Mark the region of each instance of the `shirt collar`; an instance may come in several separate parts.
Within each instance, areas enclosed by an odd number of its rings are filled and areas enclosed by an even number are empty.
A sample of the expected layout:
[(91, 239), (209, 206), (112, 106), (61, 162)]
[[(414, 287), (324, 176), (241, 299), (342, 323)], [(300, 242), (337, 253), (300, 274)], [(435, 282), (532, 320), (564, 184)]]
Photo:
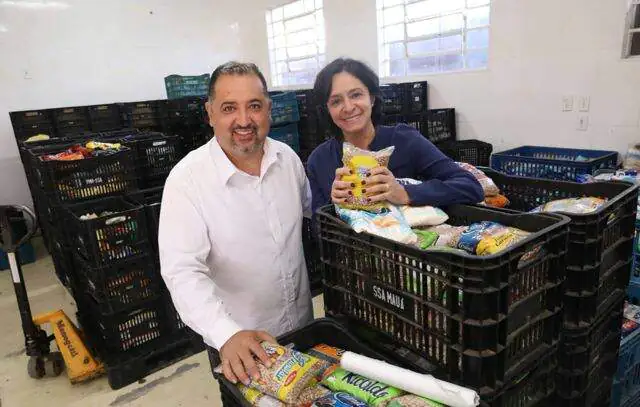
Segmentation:
[[(226, 185), (234, 174), (239, 173), (243, 173), (230, 160), (220, 146), (215, 135), (210, 145), (211, 145), (210, 152), (216, 166), (219, 177), (222, 183)], [(262, 159), (260, 180), (262, 179), (269, 168), (276, 162), (281, 152), (276, 143), (273, 143), (267, 136), (263, 148), (264, 154)]]

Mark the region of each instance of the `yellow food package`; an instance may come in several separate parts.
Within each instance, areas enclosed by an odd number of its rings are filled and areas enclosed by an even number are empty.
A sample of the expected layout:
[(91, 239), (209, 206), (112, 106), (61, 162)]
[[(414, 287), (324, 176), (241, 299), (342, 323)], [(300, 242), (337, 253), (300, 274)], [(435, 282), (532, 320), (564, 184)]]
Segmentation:
[(347, 176), (342, 176), (342, 181), (354, 184), (351, 190), (352, 194), (347, 198), (347, 202), (341, 206), (347, 209), (365, 210), (372, 212), (379, 212), (388, 206), (386, 202), (369, 203), (363, 191), (366, 187), (362, 183), (370, 170), (377, 167), (387, 167), (391, 156), (394, 150), (393, 146), (384, 149), (376, 152), (369, 151), (358, 148), (351, 144), (345, 142), (343, 146), (343, 165), (351, 170), (351, 174)]
[(260, 372), (260, 379), (251, 381), (249, 387), (257, 390), (261, 393), (272, 396), (288, 404), (294, 404), (301, 395), (303, 391), (309, 387), (317, 384), (317, 378), (324, 369), (324, 365), (319, 359), (288, 348), (263, 342), (262, 345), (272, 362), (271, 368), (268, 368), (261, 363), (258, 363), (258, 368)]

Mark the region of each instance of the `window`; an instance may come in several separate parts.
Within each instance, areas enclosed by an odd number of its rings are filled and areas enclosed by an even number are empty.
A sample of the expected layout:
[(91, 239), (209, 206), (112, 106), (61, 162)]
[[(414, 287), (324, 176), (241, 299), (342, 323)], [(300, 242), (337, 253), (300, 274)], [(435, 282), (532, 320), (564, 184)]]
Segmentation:
[(322, 6), (322, 0), (298, 0), (267, 11), (266, 16), (267, 29), (272, 85), (276, 87), (282, 87), (296, 85), (307, 85), (313, 83), (316, 75), (325, 62), (325, 33)]
[(624, 57), (640, 56), (640, 0), (630, 0), (630, 5), (625, 33), (624, 50)]
[(380, 77), (394, 77), (427, 74), (431, 73), (486, 68), (488, 60), (490, 14), (490, 0), (377, 0), (377, 7)]

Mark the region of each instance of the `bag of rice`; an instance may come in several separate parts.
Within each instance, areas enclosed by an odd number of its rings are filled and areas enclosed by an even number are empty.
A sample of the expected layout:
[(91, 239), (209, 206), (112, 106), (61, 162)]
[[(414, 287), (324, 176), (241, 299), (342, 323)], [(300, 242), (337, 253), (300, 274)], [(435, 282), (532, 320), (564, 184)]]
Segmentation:
[(429, 206), (415, 207), (404, 205), (399, 207), (400, 210), (410, 227), (431, 226), (436, 226), (445, 223), (449, 218), (445, 212), (438, 208)]
[(333, 391), (338, 392), (342, 391), (348, 393), (358, 399), (367, 403), (367, 405), (378, 407), (384, 407), (393, 399), (406, 393), (404, 391), (347, 371), (337, 366), (334, 371), (329, 370), (322, 383)]
[(305, 389), (317, 383), (317, 378), (326, 367), (326, 363), (314, 357), (281, 346), (263, 342), (262, 345), (272, 362), (272, 367), (268, 368), (261, 363), (257, 364), (260, 375), (260, 379), (251, 381), (249, 387), (267, 395), (274, 397), (288, 404), (295, 403)]
[(342, 159), (344, 166), (351, 170), (351, 175), (343, 176), (341, 180), (345, 182), (349, 182), (355, 185), (351, 190), (351, 195), (347, 199), (346, 203), (340, 206), (349, 209), (355, 209), (364, 210), (372, 212), (379, 212), (388, 206), (386, 202), (369, 203), (363, 191), (363, 186), (362, 181), (368, 176), (366, 175), (372, 168), (383, 167), (387, 167), (391, 156), (395, 148), (392, 146), (376, 152), (369, 151), (358, 148), (346, 141), (343, 145), (343, 157)]
[(414, 395), (406, 395), (392, 400), (388, 405), (388, 407), (447, 407), (440, 403), (424, 398)]

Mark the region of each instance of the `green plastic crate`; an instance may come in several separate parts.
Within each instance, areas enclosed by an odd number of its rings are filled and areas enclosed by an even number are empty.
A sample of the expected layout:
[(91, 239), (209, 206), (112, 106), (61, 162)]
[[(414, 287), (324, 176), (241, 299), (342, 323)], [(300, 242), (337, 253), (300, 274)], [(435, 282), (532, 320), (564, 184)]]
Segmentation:
[(193, 96), (206, 96), (208, 93), (208, 89), (210, 77), (210, 73), (197, 76), (192, 76), (170, 75), (164, 78), (167, 95), (167, 99), (175, 99)]

